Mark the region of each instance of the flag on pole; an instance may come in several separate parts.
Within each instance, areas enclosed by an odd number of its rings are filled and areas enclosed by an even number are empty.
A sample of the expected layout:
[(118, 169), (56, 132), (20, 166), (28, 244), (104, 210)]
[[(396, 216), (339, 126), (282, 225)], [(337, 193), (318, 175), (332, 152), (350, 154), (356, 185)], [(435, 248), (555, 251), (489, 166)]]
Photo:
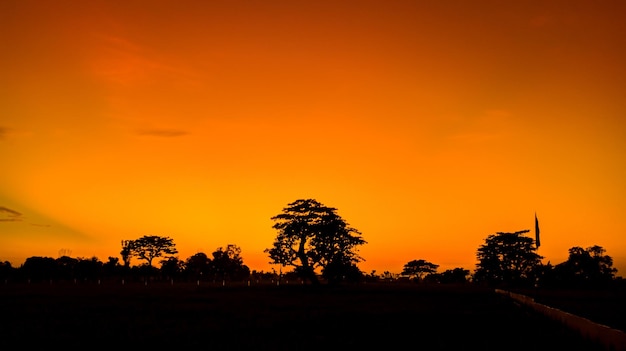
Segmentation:
[(538, 221), (536, 213), (535, 214), (535, 233), (536, 239), (535, 238), (536, 245), (536, 247), (537, 249), (540, 245), (540, 236), (539, 238), (540, 233)]

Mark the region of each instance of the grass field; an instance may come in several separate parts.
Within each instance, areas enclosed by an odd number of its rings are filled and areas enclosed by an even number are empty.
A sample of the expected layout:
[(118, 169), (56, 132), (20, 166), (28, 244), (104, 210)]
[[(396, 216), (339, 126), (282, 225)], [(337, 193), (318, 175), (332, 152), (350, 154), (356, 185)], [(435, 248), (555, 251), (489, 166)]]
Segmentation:
[(138, 347), (144, 348), (199, 347), (206, 349), (315, 350), (336, 349), (485, 350), (601, 350), (598, 346), (559, 324), (534, 313), (487, 288), (446, 286), (428, 287), (415, 285), (369, 284), (331, 288), (296, 285), (234, 286), (182, 284), (100, 284), (40, 284), (0, 285), (0, 310), (2, 316), (0, 348), (39, 346), (79, 348)]

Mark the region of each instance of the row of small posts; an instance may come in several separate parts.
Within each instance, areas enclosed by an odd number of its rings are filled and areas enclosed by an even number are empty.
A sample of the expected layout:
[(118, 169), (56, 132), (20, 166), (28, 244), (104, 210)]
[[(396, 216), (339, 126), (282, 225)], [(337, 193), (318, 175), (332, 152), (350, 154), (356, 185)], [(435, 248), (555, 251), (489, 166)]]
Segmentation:
[[(278, 286), (281, 284), (281, 280), (275, 280), (271, 279), (271, 284), (275, 284), (274, 283)], [(221, 284), (222, 286), (226, 286), (226, 280), (222, 280)], [(195, 285), (200, 286), (201, 285), (201, 281), (197, 280)], [(170, 279), (170, 285), (174, 285), (174, 279)], [(9, 283), (7, 279), (4, 280), (4, 285), (8, 285)], [(27, 279), (27, 284), (32, 284), (31, 279)], [(99, 278), (97, 281), (97, 285), (101, 285), (101, 281)], [(125, 282), (126, 283), (124, 279), (122, 279), (120, 284), (125, 285)], [(144, 280), (144, 285), (148, 286), (148, 280)], [(247, 286), (251, 286), (251, 282), (249, 279), (247, 282)], [(76, 284), (78, 283), (77, 279), (73, 279), (73, 283)], [(289, 284), (289, 280), (285, 280), (283, 284)], [(53, 280), (49, 280), (49, 284), (51, 285), (53, 284)], [(304, 281), (301, 281), (302, 286), (304, 283)], [(257, 279), (256, 283), (258, 284), (259, 282)]]

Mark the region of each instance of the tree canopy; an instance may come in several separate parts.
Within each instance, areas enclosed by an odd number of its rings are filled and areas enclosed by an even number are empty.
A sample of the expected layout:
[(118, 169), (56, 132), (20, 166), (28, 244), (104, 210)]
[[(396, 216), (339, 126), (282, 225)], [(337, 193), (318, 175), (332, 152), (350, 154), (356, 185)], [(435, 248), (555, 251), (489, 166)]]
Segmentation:
[(243, 264), (243, 260), (241, 256), (241, 248), (233, 244), (228, 244), (226, 248), (220, 247), (212, 253), (213, 259), (209, 260), (211, 272), (222, 279), (239, 280), (246, 278), (250, 275), (250, 270), (247, 266)]
[(148, 266), (152, 266), (153, 259), (159, 257), (163, 257), (166, 255), (174, 255), (178, 253), (172, 238), (159, 236), (154, 235), (144, 236), (136, 240), (122, 241), (123, 248), (122, 251), (122, 257), (127, 249), (130, 255), (146, 261)]
[(584, 249), (578, 246), (573, 247), (569, 249), (569, 255), (567, 261), (559, 264), (554, 267), (557, 282), (562, 284), (583, 286), (604, 284), (612, 281), (617, 270), (613, 266), (613, 259), (609, 256), (605, 254), (606, 250), (602, 246), (595, 245)]
[(486, 238), (485, 243), (478, 248), (477, 255), (478, 262), (474, 277), (474, 281), (480, 281), (492, 284), (534, 284), (535, 272), (538, 266), (540, 266), (542, 257), (536, 253), (536, 247), (532, 238), (522, 236), (530, 230), (524, 230), (511, 233), (501, 232), (491, 235)]
[(353, 271), (357, 263), (363, 260), (358, 254), (358, 246), (366, 243), (359, 231), (351, 227), (337, 213), (337, 208), (328, 207), (313, 199), (300, 199), (288, 204), (281, 213), (271, 218), (274, 222), (273, 227), (278, 233), (272, 247), (265, 250), (269, 255), (271, 263), (286, 266), (293, 266), (300, 275), (314, 284), (320, 283), (315, 272), (318, 268), (322, 270), (322, 274), (330, 280), (335, 281), (344, 273)]
[(405, 264), (401, 273), (401, 275), (406, 275), (417, 280), (417, 281), (421, 281), (425, 274), (431, 274), (436, 272), (439, 265), (420, 259), (418, 260), (413, 260)]

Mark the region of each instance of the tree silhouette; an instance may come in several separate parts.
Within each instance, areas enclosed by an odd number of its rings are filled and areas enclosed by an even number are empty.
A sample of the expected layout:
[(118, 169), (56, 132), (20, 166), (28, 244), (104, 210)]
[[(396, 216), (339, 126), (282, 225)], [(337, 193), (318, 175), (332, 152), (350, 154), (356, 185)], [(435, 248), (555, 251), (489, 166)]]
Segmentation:
[(170, 280), (179, 277), (184, 270), (184, 261), (179, 260), (178, 257), (173, 257), (171, 256), (161, 260), (161, 269), (160, 269), (162, 276), (166, 279)]
[(133, 241), (131, 240), (122, 240), (121, 243), (122, 249), (120, 253), (121, 256), (124, 263), (124, 267), (128, 269), (130, 266), (130, 264), (132, 256), (132, 249)]
[(148, 266), (152, 267), (152, 262), (154, 258), (161, 257), (165, 255), (174, 255), (178, 253), (172, 238), (157, 236), (152, 236), (144, 236), (138, 239), (130, 241), (130, 251), (131, 255), (145, 261)]
[(474, 276), (475, 281), (493, 284), (534, 284), (536, 268), (542, 263), (540, 261), (543, 257), (537, 254), (533, 239), (522, 235), (530, 231), (528, 229), (511, 233), (499, 232), (494, 235), (490, 235), (485, 239), (485, 244), (480, 246), (477, 252), (478, 263)]
[(9, 261), (3, 261), (5, 262), (0, 262), (0, 279), (4, 281), (6, 281), (10, 278), (11, 278), (14, 272), (15, 268), (14, 269)]
[(242, 250), (237, 246), (229, 243), (225, 249), (220, 247), (212, 253), (213, 258), (210, 262), (211, 269), (215, 277), (226, 280), (238, 280), (247, 278), (250, 274), (250, 270), (247, 266), (243, 264), (243, 260), (240, 255)]
[(55, 260), (56, 262), (56, 270), (57, 272), (56, 277), (59, 279), (65, 279), (67, 280), (76, 278), (76, 267), (78, 263), (78, 259), (68, 256), (64, 255), (59, 257)]
[(199, 252), (189, 257), (185, 262), (185, 274), (189, 277), (200, 280), (203, 277), (209, 278), (210, 266), (211, 261), (205, 253)]
[(456, 267), (458, 268), (450, 269), (446, 270), (441, 273), (430, 273), (423, 278), (424, 282), (434, 283), (449, 284), (463, 284), (469, 282), (470, 271), (464, 268)]
[(55, 258), (47, 257), (34, 256), (26, 259), (20, 268), (21, 273), (23, 273), (26, 278), (33, 281), (37, 281), (53, 279), (57, 278), (57, 264)]
[(75, 278), (83, 280), (88, 280), (86, 279), (94, 280), (99, 278), (102, 272), (102, 268), (103, 264), (97, 257), (93, 257), (89, 258), (79, 258), (76, 263), (75, 270)]
[(103, 268), (103, 274), (108, 277), (117, 276), (115, 275), (121, 274), (121, 268), (122, 268), (119, 263), (119, 258), (111, 256), (109, 256), (107, 262), (103, 263), (102, 270)]
[(456, 268), (447, 270), (441, 273), (440, 282), (445, 284), (448, 283), (464, 283), (468, 282), (468, 278), (470, 274), (469, 270), (462, 268), (458, 267)]
[(355, 263), (348, 260), (345, 260), (345, 256), (339, 256), (323, 268), (322, 273), (322, 277), (326, 279), (330, 284), (336, 284), (342, 281), (353, 282), (351, 283), (362, 281), (365, 277), (363, 272), (359, 269)]
[(335, 277), (341, 274), (342, 269), (349, 268), (363, 259), (357, 255), (357, 247), (366, 243), (362, 238), (360, 232), (350, 227), (336, 212), (336, 208), (328, 207), (313, 199), (300, 199), (290, 203), (283, 209), (282, 213), (271, 218), (275, 222), (273, 226), (278, 232), (277, 236), (272, 247), (265, 250), (271, 259), (271, 263), (286, 266), (293, 266), (302, 278), (309, 280), (313, 284), (320, 284), (315, 271), (319, 268), (323, 269), (329, 267), (328, 275)]
[(417, 281), (421, 281), (425, 274), (435, 273), (439, 265), (420, 259), (418, 260), (413, 260), (405, 264), (401, 273), (401, 275), (407, 275), (411, 278), (413, 278)]
[(595, 245), (585, 249), (577, 246), (569, 249), (569, 255), (567, 261), (557, 265), (554, 268), (557, 281), (570, 285), (588, 286), (593, 285), (604, 284), (612, 281), (617, 270), (612, 267), (613, 263), (613, 259), (609, 256), (605, 254), (606, 250), (600, 246)]

